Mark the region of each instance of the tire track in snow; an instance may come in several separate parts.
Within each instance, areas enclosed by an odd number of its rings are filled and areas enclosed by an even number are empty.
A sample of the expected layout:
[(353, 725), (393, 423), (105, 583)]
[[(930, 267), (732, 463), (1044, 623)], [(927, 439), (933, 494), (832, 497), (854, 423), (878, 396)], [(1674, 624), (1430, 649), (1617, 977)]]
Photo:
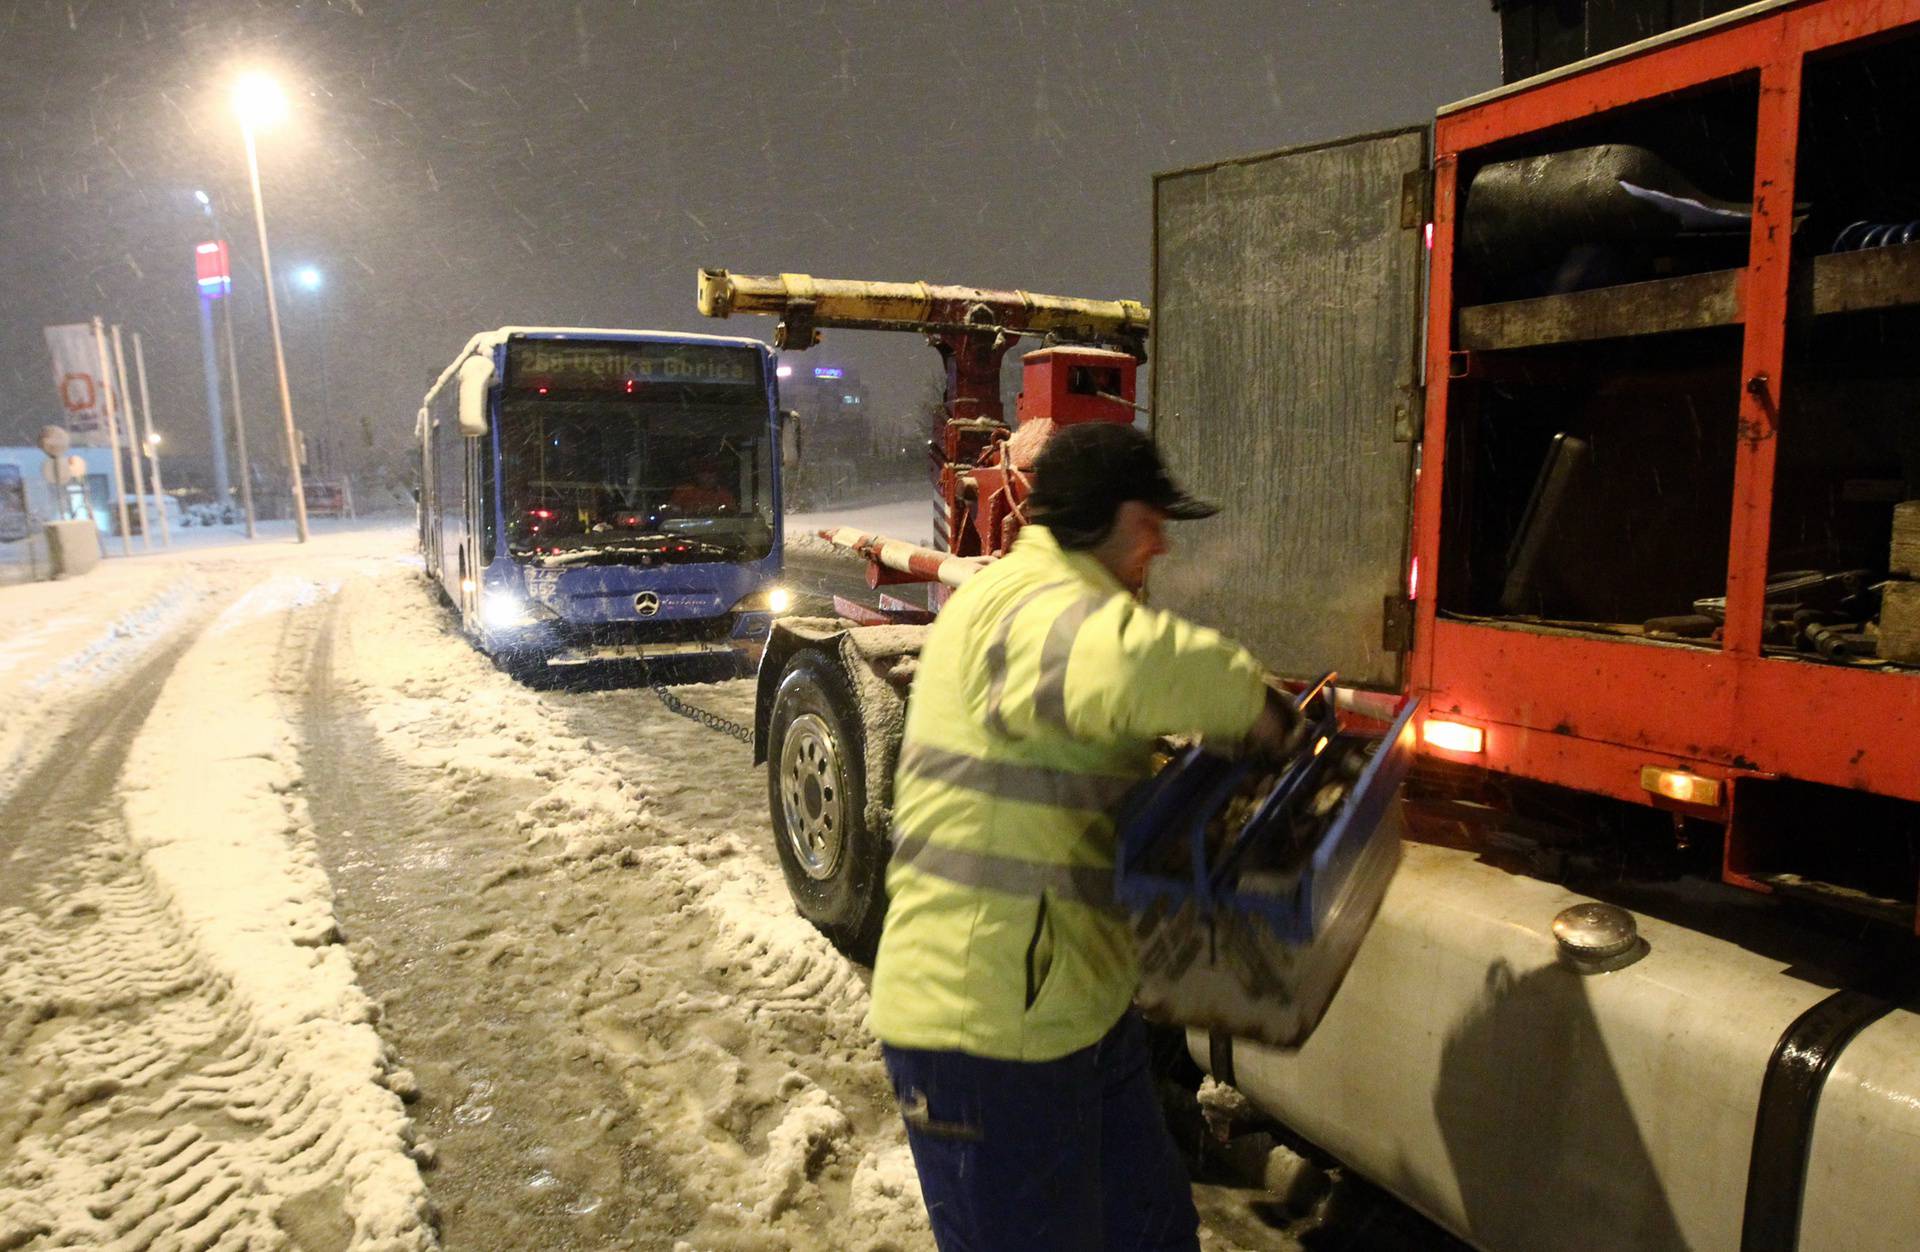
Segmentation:
[[(371, 1176), (364, 1128), (342, 1114), (340, 1090), (294, 1052), (314, 1040), (295, 1038), (235, 982), (235, 965), (207, 946), (207, 927), (182, 906), (181, 879), (155, 860), (155, 846), (136, 837), (120, 799), (129, 781), (154, 766), (153, 722), (214, 758), (222, 771), (193, 772), (185, 786), (212, 779), (210, 792), (182, 797), (179, 778), (149, 779), (131, 803), (183, 808), (177, 819), (212, 823), (221, 784), (237, 763), (218, 759), (219, 734), (192, 735), (189, 726), (209, 665), (194, 647), (212, 638), (203, 621), (79, 713), (69, 731), (0, 808), (7, 871), (0, 879), (0, 971), (0, 1248), (371, 1250), (425, 1248), (428, 1232), (372, 1228), (354, 1194)], [(220, 903), (241, 915), (249, 901), (228, 895)]]
[(285, 1114), (304, 1093), (279, 1081), (240, 1007), (193, 949), (127, 847), (116, 798), (129, 748), (192, 637), (189, 633), (90, 706), (0, 811), (0, 831), (9, 832), (8, 907), (0, 912), (0, 949), (10, 956), (0, 975), (0, 1085), (18, 1096), (0, 1106), (0, 1247), (184, 1247), (303, 1246), (274, 1218), (280, 1200), (260, 1194), (256, 1180), (263, 1168), (283, 1168), (307, 1147)]
[[(521, 846), (502, 855), (498, 828), (465, 843), (476, 954), (495, 967), (496, 994), (508, 1001), (562, 981), (572, 997), (555, 1051), (575, 1050), (620, 1078), (644, 1142), (675, 1165), (681, 1196), (696, 1202), (697, 1223), (683, 1237), (687, 1248), (923, 1250), (933, 1246), (876, 1047), (864, 1029), (865, 977), (791, 910), (779, 871), (763, 856), (764, 784), (742, 750), (662, 710), (607, 724), (627, 742), (571, 725), (578, 697), (532, 692), (499, 674), (448, 629), (418, 580), (395, 572), (343, 590), (339, 684), (358, 698), (384, 747), (410, 766), (444, 808), (488, 813), (477, 798), (514, 792), (530, 798), (491, 819), (520, 834)], [(487, 1029), (485, 1006), (475, 1005), (465, 1028)], [(654, 697), (642, 690), (603, 697), (648, 704)], [(578, 710), (591, 723), (604, 708)]]
[(474, 786), (452, 802), (385, 753), (335, 678), (336, 635), (344, 632), (338, 599), (319, 611), (309, 650), (302, 751), (319, 845), (338, 893), (337, 911), (365, 988), (382, 1001), (381, 1032), (415, 1077), (413, 1116), (433, 1168), (425, 1175), (447, 1246), (544, 1249), (653, 1248), (666, 1252), (698, 1215), (682, 1201), (673, 1165), (648, 1150), (627, 1112), (621, 1084), (569, 1037), (564, 966), (577, 947), (575, 914), (557, 898), (548, 925), (525, 925), (546, 908), (545, 890), (530, 878), (511, 878), (483, 891), (481, 884), (518, 855), (522, 841), (512, 817), (528, 798), (519, 784)]
[[(53, 733), (72, 723), (72, 710), (93, 707), (86, 694), (112, 680), (194, 620), (201, 603), (209, 593), (197, 573), (187, 573), (163, 584), (131, 609), (106, 622), (70, 652), (49, 659), (45, 654), (57, 648), (61, 636), (80, 627), (87, 619), (75, 613), (17, 633), (0, 646), (0, 679), (15, 684), (0, 708), (0, 797), (6, 796), (8, 779), (20, 778), (39, 763)], [(9, 672), (26, 663), (39, 652), (41, 668), (23, 681)]]

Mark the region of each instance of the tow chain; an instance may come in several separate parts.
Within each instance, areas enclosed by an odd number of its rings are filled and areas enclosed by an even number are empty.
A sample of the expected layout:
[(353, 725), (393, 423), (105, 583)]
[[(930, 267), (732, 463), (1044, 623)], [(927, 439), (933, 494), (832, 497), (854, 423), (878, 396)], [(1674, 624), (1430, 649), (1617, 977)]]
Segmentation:
[(665, 685), (649, 675), (647, 681), (653, 692), (669, 711), (696, 722), (745, 744), (751, 745), (754, 737), (752, 728), (732, 721), (712, 712), (684, 702)]

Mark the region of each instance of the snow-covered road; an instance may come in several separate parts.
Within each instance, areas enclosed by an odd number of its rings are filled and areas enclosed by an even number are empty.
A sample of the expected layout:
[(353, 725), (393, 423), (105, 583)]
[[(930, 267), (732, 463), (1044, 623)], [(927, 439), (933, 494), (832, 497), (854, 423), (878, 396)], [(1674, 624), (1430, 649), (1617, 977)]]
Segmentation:
[[(793, 914), (766, 836), (764, 779), (745, 747), (668, 713), (643, 690), (536, 691), (512, 682), (461, 641), (420, 575), (405, 527), (343, 528), (301, 548), (282, 543), (111, 563), (85, 580), (0, 590), (0, 878), (0, 1247), (411, 1249), (420, 1248), (931, 1249), (907, 1150), (865, 1017), (867, 977)], [(738, 719), (750, 709), (750, 682), (698, 688), (697, 702)], [(1291, 1246), (1223, 1220), (1210, 1222), (1209, 1250)]]

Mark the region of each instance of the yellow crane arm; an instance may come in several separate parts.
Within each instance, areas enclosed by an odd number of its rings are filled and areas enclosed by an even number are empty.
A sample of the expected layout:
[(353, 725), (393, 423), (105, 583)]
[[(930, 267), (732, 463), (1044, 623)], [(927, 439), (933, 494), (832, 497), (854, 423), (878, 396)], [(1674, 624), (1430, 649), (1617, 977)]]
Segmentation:
[(701, 269), (698, 280), (697, 302), (701, 314), (722, 319), (735, 313), (772, 315), (782, 319), (776, 346), (800, 350), (817, 342), (819, 327), (952, 333), (957, 332), (1049, 336), (1062, 341), (1120, 345), (1141, 356), (1150, 324), (1150, 308), (1136, 301), (1083, 299), (1027, 292), (911, 282), (820, 279), (805, 274), (741, 275), (722, 269)]

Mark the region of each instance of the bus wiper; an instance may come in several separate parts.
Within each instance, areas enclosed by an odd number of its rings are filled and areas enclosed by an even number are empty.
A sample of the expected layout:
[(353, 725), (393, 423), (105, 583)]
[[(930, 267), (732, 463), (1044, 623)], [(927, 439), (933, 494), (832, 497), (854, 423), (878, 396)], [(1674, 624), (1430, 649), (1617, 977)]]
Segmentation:
[(665, 564), (737, 559), (744, 550), (744, 545), (726, 546), (682, 535), (648, 534), (642, 535), (619, 532), (572, 537), (569, 543), (535, 547), (527, 554), (534, 563), (544, 566), (633, 563), (635, 558), (643, 558), (647, 564)]

